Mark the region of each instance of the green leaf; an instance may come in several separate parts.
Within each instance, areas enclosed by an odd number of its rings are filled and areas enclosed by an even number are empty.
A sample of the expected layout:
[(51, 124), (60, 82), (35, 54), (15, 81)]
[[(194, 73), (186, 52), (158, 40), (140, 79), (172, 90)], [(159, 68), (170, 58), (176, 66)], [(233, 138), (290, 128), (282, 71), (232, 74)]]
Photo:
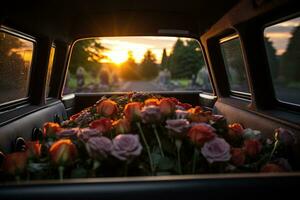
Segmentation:
[(83, 168), (79, 167), (80, 168), (73, 169), (71, 173), (71, 178), (83, 178), (87, 177), (87, 170)]
[(161, 157), (160, 161), (159, 159), (158, 168), (160, 170), (164, 170), (162, 171), (166, 170), (169, 170), (175, 167), (175, 162), (169, 158), (167, 157)]

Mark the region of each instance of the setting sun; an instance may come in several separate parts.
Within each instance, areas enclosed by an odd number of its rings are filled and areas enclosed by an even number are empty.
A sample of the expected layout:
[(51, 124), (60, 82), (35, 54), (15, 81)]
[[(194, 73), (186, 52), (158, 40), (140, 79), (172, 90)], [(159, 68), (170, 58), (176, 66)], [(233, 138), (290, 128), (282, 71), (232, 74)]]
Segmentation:
[(126, 61), (127, 59), (127, 52), (125, 51), (121, 51), (111, 50), (113, 51), (108, 51), (103, 54), (106, 56), (107, 56), (107, 60), (110, 62), (112, 62), (116, 64), (120, 64)]

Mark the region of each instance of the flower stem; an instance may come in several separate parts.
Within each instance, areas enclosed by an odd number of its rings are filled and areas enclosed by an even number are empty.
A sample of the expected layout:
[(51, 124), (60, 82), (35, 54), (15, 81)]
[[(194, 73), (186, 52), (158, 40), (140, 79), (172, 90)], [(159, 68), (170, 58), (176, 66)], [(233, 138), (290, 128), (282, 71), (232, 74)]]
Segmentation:
[(180, 150), (182, 145), (182, 141), (179, 139), (175, 139), (175, 144), (177, 149), (177, 153), (178, 165), (179, 174), (182, 174), (181, 161)]
[(157, 129), (155, 124), (152, 124), (152, 127), (154, 130), (155, 135), (159, 146), (160, 152), (162, 157), (164, 157), (164, 154), (161, 142), (158, 134)]
[(63, 181), (63, 177), (64, 167), (63, 166), (59, 166), (58, 171), (59, 169), (59, 177), (60, 181)]
[(269, 162), (271, 160), (278, 146), (279, 142), (280, 141), (276, 140), (273, 147), (272, 151), (269, 158)]
[(192, 174), (195, 174), (196, 170), (196, 168), (199, 152), (198, 150), (195, 146), (194, 151), (193, 157), (192, 170)]
[(154, 173), (153, 163), (150, 151), (150, 148), (147, 141), (143, 131), (141, 127), (141, 124), (138, 122), (136, 123), (139, 130), (141, 136), (146, 148), (148, 155), (150, 165), (152, 176)]
[(124, 168), (124, 177), (127, 177), (128, 171), (128, 162), (126, 161)]

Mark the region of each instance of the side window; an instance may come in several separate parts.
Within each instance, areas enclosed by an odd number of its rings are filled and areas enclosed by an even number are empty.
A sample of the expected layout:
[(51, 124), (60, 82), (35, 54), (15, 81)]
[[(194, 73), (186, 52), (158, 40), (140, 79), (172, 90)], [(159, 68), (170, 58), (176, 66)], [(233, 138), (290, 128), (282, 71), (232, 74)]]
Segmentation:
[(46, 90), (45, 92), (47, 98), (49, 95), (50, 87), (50, 83), (52, 71), (54, 58), (55, 52), (55, 47), (52, 46), (51, 49), (49, 59), (47, 74), (46, 85)]
[(5, 31), (6, 30), (0, 30), (0, 86), (1, 90), (0, 95), (0, 104), (16, 100), (22, 99), (28, 97), (29, 81), (30, 77), (31, 65), (33, 53), (34, 43), (31, 41)]
[(279, 101), (281, 101), (300, 105), (300, 16), (268, 27), (264, 29), (265, 46), (268, 57), (269, 64), (274, 87), (276, 96)]
[(84, 93), (89, 92), (116, 92), (139, 91), (203, 91), (211, 93), (212, 89), (207, 69), (200, 45), (198, 41), (192, 38), (160, 37), (156, 36), (152, 37), (104, 37), (85, 39), (79, 40), (74, 44), (70, 61), (64, 90), (64, 94), (76, 92)]
[(243, 93), (249, 94), (249, 88), (246, 74), (245, 67), (242, 50), (241, 48), (241, 44), (240, 40), (237, 35), (220, 40), (220, 45), (223, 58), (230, 86), (230, 88), (232, 92)]

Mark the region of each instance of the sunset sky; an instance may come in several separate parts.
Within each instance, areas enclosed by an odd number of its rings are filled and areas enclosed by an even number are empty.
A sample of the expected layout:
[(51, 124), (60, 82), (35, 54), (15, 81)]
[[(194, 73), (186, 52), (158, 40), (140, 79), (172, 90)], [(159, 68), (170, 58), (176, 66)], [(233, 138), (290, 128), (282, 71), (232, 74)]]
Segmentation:
[[(148, 49), (152, 51), (155, 55), (158, 63), (160, 63), (164, 47), (166, 48), (168, 56), (169, 55), (174, 44), (178, 38), (176, 37), (153, 37), (147, 36), (149, 37), (103, 37), (99, 38), (101, 43), (105, 47), (110, 50), (103, 52), (108, 58), (101, 61), (102, 62), (113, 62), (119, 64), (126, 61), (127, 57), (128, 51), (132, 51), (135, 59), (138, 64), (142, 60), (145, 53)], [(189, 40), (186, 38), (180, 38), (183, 40)]]
[(273, 44), (273, 46), (276, 50), (276, 54), (278, 55), (282, 55), (286, 50), (290, 39), (292, 37), (292, 33), (297, 26), (300, 26), (300, 17), (281, 23), (271, 26), (265, 29), (265, 36), (269, 38)]

